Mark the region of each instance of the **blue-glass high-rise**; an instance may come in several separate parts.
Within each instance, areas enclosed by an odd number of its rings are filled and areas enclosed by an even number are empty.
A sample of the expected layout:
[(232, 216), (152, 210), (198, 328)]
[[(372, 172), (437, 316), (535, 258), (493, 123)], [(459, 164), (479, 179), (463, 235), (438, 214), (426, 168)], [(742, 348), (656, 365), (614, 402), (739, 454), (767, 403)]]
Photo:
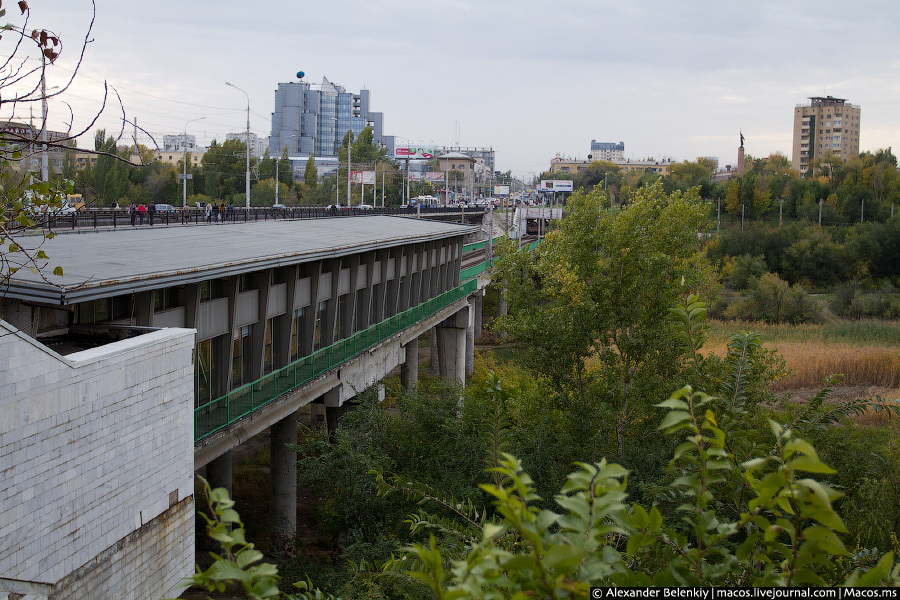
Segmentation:
[(353, 94), (323, 78), (322, 84), (312, 84), (304, 82), (279, 83), (275, 93), (275, 108), (272, 114), (272, 126), (269, 142), (269, 152), (271, 156), (280, 156), (286, 147), (291, 157), (303, 157), (312, 153), (317, 157), (336, 156), (347, 132), (352, 130), (355, 138), (367, 125), (372, 127), (375, 143), (380, 145), (393, 141), (383, 137), (383, 113), (369, 111), (370, 95), (369, 90), (362, 90), (357, 94)]

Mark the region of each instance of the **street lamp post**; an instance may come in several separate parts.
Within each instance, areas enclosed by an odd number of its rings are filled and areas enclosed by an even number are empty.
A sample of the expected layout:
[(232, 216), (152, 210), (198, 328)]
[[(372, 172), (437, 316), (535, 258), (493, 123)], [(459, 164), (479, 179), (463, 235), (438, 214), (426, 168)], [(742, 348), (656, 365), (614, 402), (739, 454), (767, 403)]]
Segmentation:
[(187, 121), (184, 127), (184, 131), (182, 140), (183, 148), (183, 173), (182, 177), (183, 183), (183, 206), (187, 206), (186, 195), (186, 188), (187, 174), (186, 167), (187, 163), (186, 136), (187, 125), (193, 122), (205, 119), (206, 117), (204, 116)]
[(247, 112), (246, 145), (246, 208), (250, 208), (250, 137), (250, 109), (249, 96), (246, 91), (226, 81), (225, 84), (238, 90), (245, 94), (247, 98)]

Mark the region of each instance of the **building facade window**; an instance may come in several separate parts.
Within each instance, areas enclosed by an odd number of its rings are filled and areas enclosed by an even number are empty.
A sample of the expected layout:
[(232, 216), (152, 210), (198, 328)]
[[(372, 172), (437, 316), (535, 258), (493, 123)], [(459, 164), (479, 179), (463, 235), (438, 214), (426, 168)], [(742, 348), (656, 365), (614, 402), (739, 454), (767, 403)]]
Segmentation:
[(233, 390), (245, 384), (250, 382), (250, 355), (251, 353), (250, 326), (244, 326), (239, 329), (238, 335), (234, 341), (234, 348), (232, 358), (232, 382), (231, 389)]
[(197, 343), (195, 351), (195, 407), (199, 407), (210, 402), (218, 397), (213, 358), (212, 339), (207, 339)]
[(294, 311), (292, 322), (291, 339), (290, 345), (291, 361), (293, 362), (301, 358), (300, 355), (302, 324), (305, 308), (299, 308)]

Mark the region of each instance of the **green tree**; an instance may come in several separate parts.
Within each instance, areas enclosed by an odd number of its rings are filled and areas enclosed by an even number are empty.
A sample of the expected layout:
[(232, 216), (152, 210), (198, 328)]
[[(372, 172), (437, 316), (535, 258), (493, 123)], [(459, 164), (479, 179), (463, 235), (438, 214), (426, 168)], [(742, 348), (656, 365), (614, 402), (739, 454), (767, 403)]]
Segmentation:
[(285, 147), (278, 162), (278, 178), (279, 182), (287, 186), (289, 189), (294, 187), (294, 181), (293, 172), (287, 148)]
[(313, 154), (311, 153), (307, 161), (304, 173), (304, 181), (309, 188), (314, 191), (318, 183), (318, 174)]
[(739, 179), (733, 177), (729, 182), (725, 197), (725, 207), (727, 212), (731, 214), (740, 214), (741, 205), (740, 194), (740, 186)]
[[(245, 192), (246, 166), (246, 144), (238, 139), (227, 140), (221, 145), (214, 140), (201, 160), (202, 167), (206, 181), (205, 194), (217, 200), (226, 200), (231, 197)], [(251, 173), (254, 168), (256, 162), (255, 158), (251, 157), (250, 163)]]
[(509, 242), (502, 247), (497, 276), (506, 290), (510, 315), (498, 319), (498, 326), (523, 343), (531, 365), (560, 386), (571, 390), (580, 407), (607, 415), (602, 429), (607, 437), (605, 449), (623, 455), (628, 430), (648, 408), (646, 395), (676, 373), (680, 355), (669, 326), (669, 310), (676, 298), (690, 290), (709, 290), (715, 275), (700, 250), (698, 235), (707, 225), (707, 211), (695, 191), (666, 195), (659, 182), (638, 190), (628, 210), (616, 215), (598, 209), (608, 202), (601, 190), (574, 194), (567, 205), (570, 213), (533, 253), (518, 251)]
[(268, 147), (266, 148), (263, 156), (259, 163), (259, 180), (271, 179), (275, 177), (275, 160), (270, 156)]

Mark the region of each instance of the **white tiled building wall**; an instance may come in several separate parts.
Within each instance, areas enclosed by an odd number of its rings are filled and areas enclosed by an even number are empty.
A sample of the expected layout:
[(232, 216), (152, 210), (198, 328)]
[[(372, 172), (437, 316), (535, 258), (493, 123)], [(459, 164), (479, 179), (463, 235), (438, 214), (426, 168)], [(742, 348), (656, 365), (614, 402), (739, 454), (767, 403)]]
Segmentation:
[(50, 598), (159, 598), (177, 591), (179, 581), (193, 572), (194, 556), (193, 491), (193, 367), (194, 329), (163, 329), (63, 357), (0, 321), (0, 560), (0, 587), (3, 579), (58, 585)]

